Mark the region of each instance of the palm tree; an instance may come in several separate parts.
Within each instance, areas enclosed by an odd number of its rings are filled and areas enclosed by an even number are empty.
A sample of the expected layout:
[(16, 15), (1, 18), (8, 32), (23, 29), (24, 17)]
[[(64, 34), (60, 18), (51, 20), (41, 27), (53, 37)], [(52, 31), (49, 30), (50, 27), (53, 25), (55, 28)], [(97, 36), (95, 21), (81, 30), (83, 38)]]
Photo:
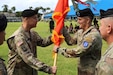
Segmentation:
[(50, 7), (45, 8), (48, 10), (50, 10)]
[(32, 5), (31, 7), (30, 5), (29, 9), (33, 9)]
[(36, 7), (35, 9), (39, 14), (39, 10), (44, 8), (42, 7)]
[(46, 8), (44, 8), (42, 9), (43, 15), (45, 11), (46, 13)]
[(15, 12), (16, 17), (21, 17), (21, 13), (23, 12), (19, 11), (16, 11), (18, 12)]
[(42, 11), (44, 15), (48, 9), (49, 11), (50, 9), (48, 6), (47, 8), (43, 8)]
[(38, 13), (40, 12), (38, 11), (43, 9), (43, 7), (36, 7), (35, 10), (37, 11), (38, 15), (38, 20), (42, 19), (41, 18), (41, 15), (43, 14)]
[(16, 9), (14, 5), (11, 9), (13, 13), (14, 12), (15, 12)]
[(47, 7), (46, 10), (51, 10), (50, 7)]
[(8, 10), (8, 13), (12, 13), (12, 10)]
[(3, 12), (8, 12), (8, 5), (5, 4), (1, 7), (3, 8)]

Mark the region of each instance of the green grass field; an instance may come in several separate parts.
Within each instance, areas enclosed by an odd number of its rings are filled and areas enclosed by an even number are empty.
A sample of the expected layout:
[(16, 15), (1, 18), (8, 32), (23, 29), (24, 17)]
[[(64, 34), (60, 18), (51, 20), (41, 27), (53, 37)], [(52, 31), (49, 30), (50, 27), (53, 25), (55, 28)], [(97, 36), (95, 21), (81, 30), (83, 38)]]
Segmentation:
[[(77, 58), (66, 58), (60, 55), (58, 55), (57, 64), (57, 75), (77, 75)], [(54, 45), (50, 45), (52, 46), (44, 47), (37, 47), (37, 51), (38, 57), (39, 60), (45, 62), (47, 64), (52, 66), (53, 65), (52, 50)], [(48, 22), (38, 22), (37, 27), (33, 29), (36, 31), (40, 34), (40, 36), (44, 38), (52, 34), (49, 32), (49, 27)], [(8, 25), (6, 31), (6, 40), (21, 24), (21, 22), (12, 22), (8, 23)], [(7, 66), (8, 48), (6, 42), (3, 42), (5, 43), (1, 46), (0, 47), (0, 57), (6, 60), (5, 62)], [(64, 42), (61, 46), (61, 47), (74, 48), (74, 46), (69, 46)], [(103, 52), (104, 52), (107, 47), (106, 43), (103, 41), (102, 53)], [(43, 72), (39, 72), (39, 75), (49, 75)], [(65, 22), (66, 25), (69, 25), (70, 22)], [(73, 23), (74, 25), (74, 22)]]

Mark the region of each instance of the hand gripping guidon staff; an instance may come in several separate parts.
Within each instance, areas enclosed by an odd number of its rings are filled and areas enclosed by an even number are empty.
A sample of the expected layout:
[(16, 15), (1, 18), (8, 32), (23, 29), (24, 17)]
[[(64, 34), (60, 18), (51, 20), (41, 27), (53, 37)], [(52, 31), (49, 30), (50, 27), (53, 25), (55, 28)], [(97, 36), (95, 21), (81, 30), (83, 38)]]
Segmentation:
[[(59, 45), (63, 42), (64, 38), (62, 34), (61, 35), (61, 31), (64, 25), (64, 20), (67, 13), (70, 9), (68, 4), (68, 0), (58, 0), (58, 2), (55, 9), (53, 14), (52, 17), (55, 21), (56, 23), (56, 25), (52, 33), (52, 38), (51, 39), (54, 43), (55, 46), (61, 46)], [(57, 53), (54, 53), (53, 58), (54, 56), (54, 61), (53, 66), (56, 66), (57, 58)], [(56, 75), (56, 74), (55, 73), (55, 75)]]

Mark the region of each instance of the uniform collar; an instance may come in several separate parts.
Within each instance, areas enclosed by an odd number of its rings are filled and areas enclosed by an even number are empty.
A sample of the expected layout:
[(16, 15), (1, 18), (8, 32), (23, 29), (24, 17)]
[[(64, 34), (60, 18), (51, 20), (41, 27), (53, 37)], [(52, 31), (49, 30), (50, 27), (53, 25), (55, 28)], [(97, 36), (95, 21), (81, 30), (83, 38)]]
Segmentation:
[(83, 32), (83, 35), (86, 34), (94, 28), (94, 26), (90, 26), (87, 30)]
[(29, 32), (24, 30), (24, 29), (21, 25), (20, 29), (25, 36), (29, 38), (31, 38), (31, 35), (29, 34), (31, 34), (29, 30)]

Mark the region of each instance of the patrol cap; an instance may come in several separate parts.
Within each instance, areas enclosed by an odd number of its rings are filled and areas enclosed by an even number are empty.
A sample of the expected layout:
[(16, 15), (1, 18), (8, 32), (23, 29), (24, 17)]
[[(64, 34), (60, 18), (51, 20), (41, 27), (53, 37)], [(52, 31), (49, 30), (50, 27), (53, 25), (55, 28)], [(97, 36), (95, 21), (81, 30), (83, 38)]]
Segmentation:
[(94, 16), (94, 15), (90, 8), (86, 8), (82, 10), (80, 10), (77, 12), (76, 13), (77, 17), (82, 17), (89, 16), (92, 20)]
[(23, 17), (30, 17), (37, 14), (37, 11), (35, 10), (27, 9), (23, 11), (21, 15)]
[(7, 26), (7, 19), (5, 15), (4, 14), (0, 14), (0, 32), (5, 30)]
[(113, 8), (111, 8), (107, 10), (106, 11), (101, 9), (100, 10), (100, 19), (108, 17), (113, 17)]

